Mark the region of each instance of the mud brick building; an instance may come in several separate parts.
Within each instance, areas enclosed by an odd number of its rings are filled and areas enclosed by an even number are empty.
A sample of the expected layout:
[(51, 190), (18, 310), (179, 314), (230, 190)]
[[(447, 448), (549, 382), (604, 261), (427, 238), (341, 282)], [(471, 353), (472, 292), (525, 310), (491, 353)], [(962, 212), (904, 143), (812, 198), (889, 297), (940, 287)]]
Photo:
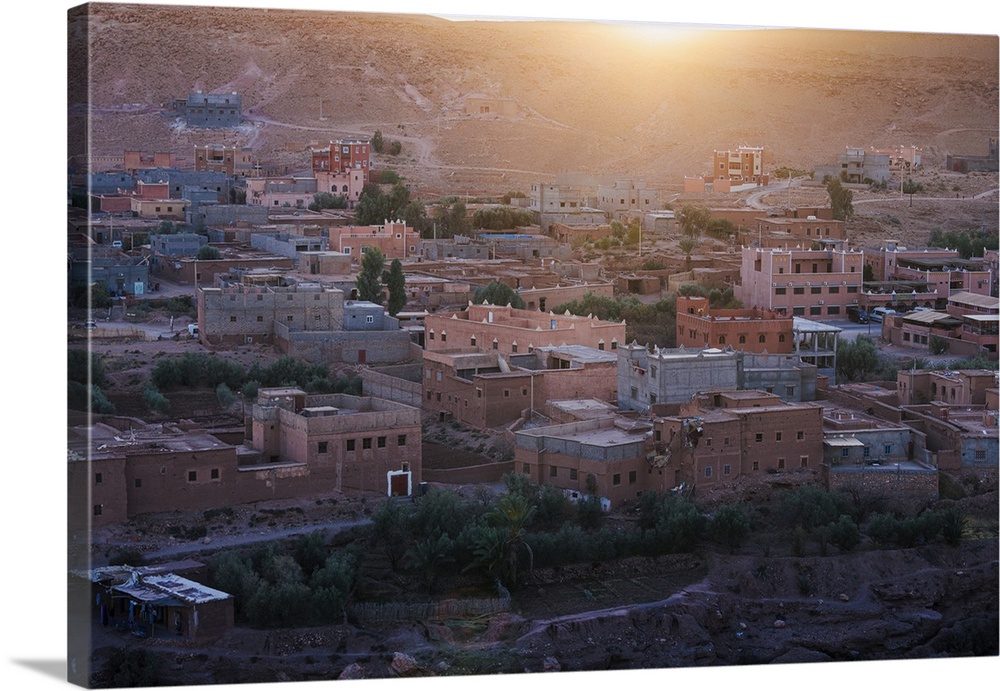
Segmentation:
[(186, 100), (175, 100), (175, 108), (189, 127), (220, 128), (236, 127), (240, 125), (242, 104), (240, 95), (236, 92), (225, 94), (206, 94), (199, 91), (189, 94)]
[(735, 290), (736, 297), (746, 306), (772, 311), (781, 315), (803, 316), (817, 320), (846, 318), (846, 307), (858, 304), (863, 282), (864, 253), (860, 251), (826, 249), (822, 250), (743, 247), (742, 253), (742, 286)]
[(486, 304), (470, 305), (465, 311), (449, 314), (429, 314), (425, 320), (425, 347), (429, 352), (469, 346), (487, 350), (494, 350), (503, 356), (532, 352), (536, 347), (547, 346), (580, 345), (601, 350), (614, 351), (625, 339), (625, 324), (568, 314), (560, 315)]
[(419, 409), (386, 400), (340, 394), (310, 395), (296, 388), (269, 388), (260, 390), (252, 411), (252, 446), (262, 464), (301, 468), (309, 477), (310, 485), (320, 492), (324, 488), (337, 491), (353, 490), (389, 493), (391, 484), (393, 494), (409, 495), (421, 476), (421, 425)]
[(533, 483), (554, 486), (579, 496), (593, 493), (615, 508), (624, 500), (634, 500), (640, 492), (661, 488), (647, 472), (646, 454), (649, 448), (650, 424), (613, 416), (528, 430), (520, 430), (515, 433), (515, 471), (526, 474)]
[(617, 354), (581, 346), (537, 347), (533, 353), (503, 356), (496, 351), (467, 348), (443, 351), (424, 351), (422, 384), (424, 409), (438, 414), (441, 419), (453, 418), (476, 428), (487, 428), (510, 424), (532, 411), (544, 407), (549, 400), (592, 398), (607, 401), (615, 401), (617, 386)]
[(676, 340), (677, 346), (694, 347), (723, 347), (731, 344), (735, 349), (758, 353), (789, 353), (793, 351), (793, 318), (757, 308), (743, 309), (710, 309), (708, 299), (704, 297), (689, 297), (677, 296)]
[(743, 475), (771, 473), (798, 469), (817, 470), (823, 459), (823, 408), (815, 403), (791, 403), (782, 401), (778, 396), (758, 391), (725, 391), (697, 396), (681, 408), (680, 415), (654, 419), (654, 445), (646, 471), (648, 477), (669, 488), (683, 484), (696, 487), (711, 486), (735, 480)]

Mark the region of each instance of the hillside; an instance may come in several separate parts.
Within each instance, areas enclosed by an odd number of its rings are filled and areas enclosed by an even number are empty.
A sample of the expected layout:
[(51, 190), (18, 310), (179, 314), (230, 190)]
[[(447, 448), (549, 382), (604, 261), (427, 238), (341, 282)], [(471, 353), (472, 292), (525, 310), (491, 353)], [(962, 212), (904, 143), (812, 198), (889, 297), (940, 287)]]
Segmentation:
[[(403, 156), (386, 163), (406, 174), (417, 187), (477, 190), (510, 189), (561, 171), (630, 175), (658, 186), (679, 182), (680, 176), (707, 172), (712, 149), (761, 144), (772, 152), (774, 165), (804, 168), (833, 160), (846, 146), (920, 145), (927, 165), (941, 165), (947, 153), (985, 154), (988, 136), (997, 136), (998, 104), (997, 37), (787, 29), (666, 33), (657, 41), (624, 25), (571, 22), (456, 22), (416, 15), (358, 14), (192, 7), (108, 5), (92, 4), (91, 53), (95, 153), (113, 155), (128, 147), (174, 151), (187, 158), (195, 142), (253, 146), (264, 157), (294, 164), (305, 161), (304, 146), (343, 136), (368, 136), (377, 129), (403, 143)], [(162, 107), (198, 88), (207, 92), (238, 91), (243, 96), (247, 125), (227, 132), (184, 130)], [(516, 100), (517, 116), (466, 116), (465, 102), (472, 95)]]

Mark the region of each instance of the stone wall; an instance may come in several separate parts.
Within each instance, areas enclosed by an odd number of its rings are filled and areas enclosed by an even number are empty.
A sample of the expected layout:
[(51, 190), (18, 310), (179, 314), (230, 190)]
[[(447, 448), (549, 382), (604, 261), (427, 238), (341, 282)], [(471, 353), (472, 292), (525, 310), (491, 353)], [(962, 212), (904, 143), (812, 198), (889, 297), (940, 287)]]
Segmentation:
[(824, 474), (829, 491), (859, 491), (868, 496), (885, 497), (892, 505), (915, 510), (919, 510), (938, 500), (938, 471), (934, 468), (871, 467), (853, 468), (824, 466)]

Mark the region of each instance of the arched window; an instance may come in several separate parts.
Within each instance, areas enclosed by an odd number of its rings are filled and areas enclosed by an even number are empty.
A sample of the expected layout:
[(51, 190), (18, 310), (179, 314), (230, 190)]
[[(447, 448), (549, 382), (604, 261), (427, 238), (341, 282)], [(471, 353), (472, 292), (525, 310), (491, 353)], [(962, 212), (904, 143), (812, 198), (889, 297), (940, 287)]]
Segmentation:
[(766, 341), (766, 335), (764, 334), (760, 334), (758, 338), (759, 343), (765, 343)]
[(745, 344), (746, 342), (746, 336), (744, 335), (740, 335), (739, 338), (739, 343), (741, 344)]
[(718, 343), (719, 345), (723, 345), (726, 343), (726, 339), (725, 335), (720, 335), (718, 339)]

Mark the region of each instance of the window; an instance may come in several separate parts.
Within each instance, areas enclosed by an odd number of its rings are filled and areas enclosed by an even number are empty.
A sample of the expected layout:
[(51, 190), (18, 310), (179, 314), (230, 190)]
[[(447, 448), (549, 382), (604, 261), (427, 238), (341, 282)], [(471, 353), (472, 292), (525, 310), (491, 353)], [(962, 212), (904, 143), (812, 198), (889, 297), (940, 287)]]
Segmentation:
[(258, 301), (262, 301), (263, 300), (263, 296), (262, 294), (258, 294), (256, 297), (257, 302)]
[(863, 450), (863, 456), (864, 458), (868, 458), (870, 457), (871, 447), (867, 446), (865, 446)]
[(571, 480), (577, 480), (578, 478), (578, 473), (577, 469), (573, 468), (569, 468), (569, 476)]
[(739, 344), (745, 344), (746, 342), (746, 336), (744, 335), (740, 335), (738, 340)]
[(347, 441), (346, 439), (346, 449), (348, 452), (355, 451), (355, 444), (356, 440), (352, 439), (348, 439)]
[(498, 350), (498, 341), (495, 339), (494, 338), (492, 345), (492, 349), (494, 350)]
[(616, 350), (618, 345), (618, 342), (615, 340), (614, 339), (611, 343), (611, 350)]
[(505, 398), (509, 398), (510, 396), (510, 390), (508, 389), (504, 389), (503, 393), (503, 397)]
[(788, 397), (793, 397), (795, 392), (795, 388), (794, 385), (786, 385), (785, 388), (785, 396)]
[(730, 437), (724, 437), (724, 446), (729, 446), (730, 444)]
[(261, 323), (264, 321), (263, 316), (257, 316), (256, 321), (257, 319), (257, 322)]
[(318, 453), (323, 454), (328, 453), (328, 442), (324, 441), (318, 442)]
[(849, 448), (843, 448), (841, 451), (841, 456), (845, 458), (849, 456)]
[(758, 342), (764, 344), (762, 343), (766, 343), (766, 334), (760, 334), (758, 337)]
[(210, 473), (210, 477), (211, 479), (216, 480), (220, 478), (220, 473), (219, 469), (215, 468), (216, 469), (211, 469)]
[(755, 471), (759, 471), (759, 461), (753, 461), (752, 464), (752, 470)]
[(372, 447), (372, 439), (370, 438), (363, 438), (362, 441), (362, 448), (365, 449), (371, 449)]
[(235, 323), (237, 321), (237, 317), (234, 315), (229, 317), (231, 318), (229, 319), (231, 323)]
[(840, 290), (840, 286), (830, 286), (828, 290), (829, 295), (830, 294), (839, 294)]
[(712, 445), (712, 438), (706, 438), (705, 442), (707, 447)]
[(385, 436), (381, 436), (377, 437), (377, 448), (385, 448), (386, 446), (386, 441), (387, 437)]
[(810, 312), (809, 312), (811, 316), (820, 316), (822, 313), (822, 307), (820, 306), (813, 306), (811, 307), (810, 308)]
[(794, 287), (793, 290), (793, 294), (797, 295), (801, 295), (804, 294), (804, 288), (802, 287)]
[(633, 484), (637, 482), (637, 471), (633, 470), (629, 472), (628, 480), (630, 484)]
[(779, 457), (778, 460), (778, 469), (784, 469), (785, 467), (785, 458), (783, 457)]
[(614, 475), (613, 473), (612, 483), (615, 487), (621, 484), (621, 474), (619, 473), (615, 473)]
[(786, 335), (784, 334), (779, 334), (778, 339), (779, 343), (784, 343), (786, 340)]
[(724, 466), (723, 464), (723, 474), (726, 475), (730, 475), (731, 473), (731, 467), (729, 464), (725, 464)]
[(406, 440), (407, 438), (405, 434), (401, 434), (397, 436), (397, 446), (405, 446), (406, 444)]
[(135, 488), (141, 488), (142, 484), (142, 480), (139, 478), (134, 479), (134, 484)]
[(522, 472), (525, 474), (530, 474), (530, 465), (527, 463), (523, 463), (522, 466)]
[(558, 468), (555, 466), (551, 466), (550, 469), (549, 473), (550, 477), (557, 477), (558, 473)]
[(447, 336), (446, 332), (442, 332), (441, 335), (441, 340), (442, 342), (446, 342), (447, 338)]
[(95, 474), (95, 484), (101, 484), (103, 480), (103, 478), (102, 473), (99, 472)]
[(800, 467), (805, 469), (808, 465), (808, 456), (801, 456), (800, 459)]
[(374, 316), (372, 315), (366, 315), (366, 323), (369, 324), (373, 324), (374, 322)]
[(758, 433), (756, 434), (755, 435), (755, 442), (759, 443), (763, 441), (763, 435), (762, 433)]
[(890, 444), (885, 444), (884, 447), (884, 452), (886, 455), (890, 455), (892, 451), (892, 445)]
[(726, 339), (725, 335), (720, 335), (718, 339), (718, 344), (721, 345), (725, 345), (726, 341)]
[(101, 516), (102, 514), (102, 509), (103, 505), (99, 504), (93, 506), (93, 515), (96, 516)]
[(292, 322), (293, 320), (293, 315), (287, 315), (286, 318), (286, 322)]
[(775, 295), (786, 295), (787, 290), (783, 287), (779, 288), (775, 288)]
[(974, 453), (974, 461), (986, 461), (986, 450), (982, 449), (976, 449)]
[(472, 336), (470, 339), (470, 346), (476, 346), (477, 342), (477, 340), (476, 336)]
[(435, 340), (435, 333), (433, 329), (432, 329), (429, 334), (429, 340)]
[(822, 288), (817, 286), (813, 286), (812, 288), (811, 286), (811, 294), (821, 294), (822, 292)]
[(188, 474), (188, 480), (189, 482), (193, 482), (197, 481), (197, 471), (189, 471)]
[(775, 434), (775, 441), (781, 441), (782, 439), (782, 432), (780, 431), (776, 431)]
[(710, 466), (706, 466), (704, 472), (705, 477), (707, 478), (711, 478), (712, 476), (712, 467)]

